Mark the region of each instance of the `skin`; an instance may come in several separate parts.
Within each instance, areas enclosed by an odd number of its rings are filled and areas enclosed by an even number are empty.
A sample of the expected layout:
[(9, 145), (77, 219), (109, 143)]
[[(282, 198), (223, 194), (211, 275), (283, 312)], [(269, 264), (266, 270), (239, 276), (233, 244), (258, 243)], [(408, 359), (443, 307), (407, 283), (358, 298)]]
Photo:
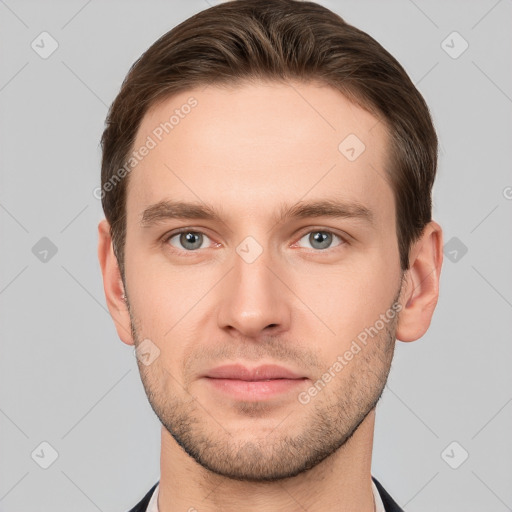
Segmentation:
[[(180, 93), (153, 107), (143, 119), (134, 146), (139, 148), (155, 128), (193, 95), (199, 104), (130, 172), (127, 199), (127, 233), (125, 251), (125, 283), (121, 278), (106, 219), (99, 223), (99, 256), (108, 306), (122, 342), (138, 346), (146, 338), (161, 352), (150, 365), (137, 362), (149, 401), (162, 423), (159, 511), (196, 510), (295, 511), (303, 507), (311, 512), (329, 510), (372, 512), (371, 461), (376, 404), (386, 383), (396, 340), (413, 341), (427, 332), (437, 301), (442, 258), (442, 228), (434, 221), (428, 224), (410, 252), (410, 270), (403, 275), (400, 268), (393, 192), (385, 178), (388, 137), (384, 124), (333, 89), (318, 84), (257, 82), (228, 88), (210, 86)], [(208, 369), (236, 361), (251, 367), (268, 363), (280, 364), (308, 378), (291, 391), (262, 400), (236, 399), (213, 388), (201, 375)], [(373, 211), (373, 225), (357, 218), (307, 218), (283, 220), (279, 215), (281, 205), (326, 198), (357, 202)], [(167, 219), (151, 227), (141, 227), (142, 212), (151, 205), (169, 199), (211, 204), (222, 213), (222, 221), (195, 219)], [(306, 405), (298, 400), (298, 393), (309, 390), (365, 328), (372, 326), (394, 304), (400, 304), (401, 313), (380, 330)], [(337, 148), (348, 134), (356, 134), (367, 148), (355, 161), (349, 161)], [(250, 264), (235, 250), (247, 236), (253, 236), (263, 252)], [(191, 242), (179, 236), (166, 240), (179, 227), (204, 234)], [(312, 238), (318, 231), (336, 234), (322, 246)]]

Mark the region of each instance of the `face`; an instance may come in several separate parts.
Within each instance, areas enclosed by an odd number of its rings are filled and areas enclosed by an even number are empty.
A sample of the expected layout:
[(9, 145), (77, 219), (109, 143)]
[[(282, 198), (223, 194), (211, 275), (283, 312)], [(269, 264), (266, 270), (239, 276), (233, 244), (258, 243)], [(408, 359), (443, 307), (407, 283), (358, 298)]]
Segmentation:
[[(211, 86), (177, 95), (155, 106), (142, 121), (134, 147), (152, 146), (130, 174), (127, 192), (127, 229), (125, 251), (125, 283), (133, 340), (138, 349), (149, 349), (149, 364), (138, 361), (142, 381), (154, 412), (177, 443), (204, 468), (235, 479), (255, 481), (273, 480), (297, 475), (319, 463), (342, 446), (374, 407), (384, 388), (394, 351), (398, 298), (401, 282), (393, 193), (386, 179), (387, 129), (372, 116), (329, 87), (310, 84), (257, 83), (228, 89)], [(235, 363), (252, 370), (263, 365), (278, 365), (293, 372), (294, 378), (250, 383), (212, 377), (214, 368)], [(161, 126), (174, 114), (171, 128)]]

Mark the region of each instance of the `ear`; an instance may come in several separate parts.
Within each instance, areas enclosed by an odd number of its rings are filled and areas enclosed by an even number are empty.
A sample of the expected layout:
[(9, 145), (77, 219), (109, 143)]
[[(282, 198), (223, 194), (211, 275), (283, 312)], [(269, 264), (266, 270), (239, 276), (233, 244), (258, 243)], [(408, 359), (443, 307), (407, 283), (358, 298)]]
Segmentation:
[(114, 252), (110, 231), (110, 226), (105, 218), (98, 224), (98, 256), (103, 278), (104, 291), (108, 308), (115, 325), (119, 338), (128, 345), (133, 345), (134, 343), (131, 332), (130, 315), (124, 297), (125, 292), (117, 259)]
[(397, 339), (406, 342), (414, 341), (424, 335), (429, 326), (438, 300), (440, 275), (443, 258), (443, 235), (441, 227), (436, 222), (432, 221), (426, 225), (420, 238), (412, 245), (410, 253), (410, 267), (406, 273), (405, 280), (400, 297), (402, 308), (399, 314), (396, 336)]

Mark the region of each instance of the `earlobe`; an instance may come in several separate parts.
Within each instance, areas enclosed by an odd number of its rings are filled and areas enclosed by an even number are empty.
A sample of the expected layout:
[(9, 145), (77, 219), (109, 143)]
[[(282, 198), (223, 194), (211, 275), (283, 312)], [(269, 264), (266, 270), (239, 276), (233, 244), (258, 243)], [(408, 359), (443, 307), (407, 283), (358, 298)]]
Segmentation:
[(425, 334), (430, 324), (437, 302), (439, 294), (439, 281), (443, 258), (443, 238), (441, 226), (432, 220), (425, 227), (421, 237), (411, 248), (410, 255), (410, 266), (406, 274), (400, 298), (402, 309), (399, 316), (396, 332), (396, 338), (403, 342), (415, 341)]
[(125, 291), (121, 276), (117, 259), (114, 252), (110, 232), (110, 226), (105, 218), (98, 224), (98, 256), (103, 278), (103, 285), (108, 309), (114, 322), (118, 335), (123, 342), (129, 345), (133, 345), (134, 343), (131, 332), (130, 323), (130, 317), (125, 297)]

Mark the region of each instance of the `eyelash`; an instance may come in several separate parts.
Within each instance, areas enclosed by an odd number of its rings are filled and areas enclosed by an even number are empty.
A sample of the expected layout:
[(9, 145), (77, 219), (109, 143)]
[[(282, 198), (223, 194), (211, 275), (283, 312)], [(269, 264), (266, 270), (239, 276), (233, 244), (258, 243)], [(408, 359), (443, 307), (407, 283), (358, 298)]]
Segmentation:
[[(193, 256), (198, 253), (200, 249), (190, 250), (178, 249), (168, 243), (171, 239), (183, 233), (188, 233), (201, 234), (209, 238), (207, 234), (198, 230), (187, 228), (182, 228), (162, 237), (162, 243), (165, 245), (170, 246), (173, 252), (184, 253), (188, 253), (187, 255)], [(322, 249), (307, 249), (315, 253), (327, 253), (333, 250), (339, 249), (348, 244), (347, 238), (340, 235), (330, 230), (326, 229), (314, 228), (301, 234), (298, 240), (299, 241), (307, 235), (313, 233), (318, 233), (318, 232), (331, 234), (335, 237), (339, 238), (341, 242), (336, 246), (321, 250)]]

